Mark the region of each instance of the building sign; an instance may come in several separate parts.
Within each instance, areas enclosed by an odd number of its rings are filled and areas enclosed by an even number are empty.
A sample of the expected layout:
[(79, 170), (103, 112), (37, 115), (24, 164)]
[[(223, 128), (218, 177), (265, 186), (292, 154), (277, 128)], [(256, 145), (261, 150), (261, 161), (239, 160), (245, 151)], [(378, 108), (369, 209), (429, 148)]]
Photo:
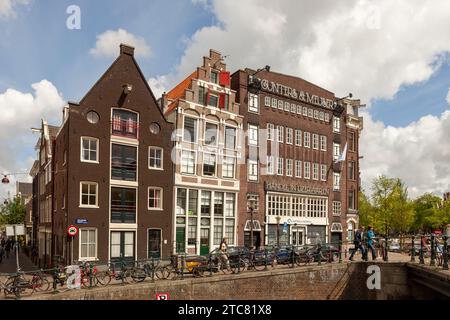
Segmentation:
[(82, 219), (78, 218), (80, 219), (76, 219), (75, 223), (78, 224), (88, 224), (88, 220), (86, 219)]
[(261, 85), (261, 89), (267, 92), (273, 93), (284, 96), (291, 99), (297, 100), (301, 102), (307, 103), (332, 110), (334, 110), (334, 101), (323, 97), (306, 92), (302, 90), (297, 90), (293, 88), (274, 82), (270, 81), (266, 79), (251, 78), (250, 82), (259, 82)]
[(328, 196), (329, 194), (329, 189), (327, 188), (321, 188), (302, 185), (284, 184), (279, 184), (275, 183), (265, 182), (265, 190), (268, 191), (282, 192), (302, 194), (317, 195), (324, 196)]

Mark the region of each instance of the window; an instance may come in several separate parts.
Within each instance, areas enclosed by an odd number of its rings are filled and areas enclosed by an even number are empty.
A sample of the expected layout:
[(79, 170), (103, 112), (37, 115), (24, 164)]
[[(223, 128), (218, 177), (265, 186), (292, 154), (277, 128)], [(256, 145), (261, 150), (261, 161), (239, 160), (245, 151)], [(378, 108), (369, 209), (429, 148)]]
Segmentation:
[(277, 108), (277, 99), (273, 98), (272, 98), (271, 102), (272, 100), (272, 108)]
[(178, 215), (185, 215), (186, 213), (186, 211), (187, 189), (182, 188), (178, 188), (177, 191), (176, 213)]
[(133, 146), (122, 145), (116, 144), (112, 144), (111, 159), (111, 179), (116, 180), (133, 181), (137, 181), (137, 148)]
[(354, 227), (354, 223), (350, 221), (349, 223), (348, 221), (347, 228), (347, 235), (348, 241), (353, 241), (354, 235), (354, 231), (353, 233)]
[(333, 201), (333, 216), (340, 216), (341, 214), (341, 202), (339, 201)]
[(317, 134), (312, 134), (312, 148), (316, 150), (320, 149), (319, 148), (319, 135)]
[(201, 194), (201, 215), (204, 216), (210, 216), (211, 214), (211, 191), (202, 191)]
[(161, 188), (149, 187), (148, 192), (148, 209), (156, 209), (161, 210), (163, 209), (162, 198), (162, 190)]
[(283, 175), (283, 165), (284, 159), (282, 158), (278, 158), (277, 174), (278, 175)]
[(249, 124), (248, 127), (248, 141), (249, 145), (258, 145), (258, 127), (254, 125)]
[(213, 241), (214, 245), (218, 245), (220, 244), (223, 237), (223, 219), (214, 219), (214, 234)]
[(311, 137), (309, 132), (305, 132), (303, 133), (304, 137), (304, 147), (306, 148), (310, 148), (311, 146)]
[(295, 177), (300, 178), (301, 178), (302, 165), (302, 161), (298, 160), (296, 160), (295, 163)]
[(284, 139), (284, 127), (282, 126), (277, 126), (277, 142), (281, 142), (282, 143)]
[(336, 143), (333, 143), (333, 160), (336, 161), (339, 159), (340, 155), (340, 145)]
[(233, 219), (227, 219), (226, 222), (225, 232), (225, 236), (227, 239), (229, 245), (233, 245), (234, 243), (234, 233), (235, 235), (234, 229), (235, 231), (234, 225), (235, 223)]
[[(251, 212), (252, 208), (253, 210), (253, 212), (257, 212), (259, 209), (259, 195), (257, 194), (248, 193), (247, 196), (247, 212)], [(250, 207), (253, 205), (253, 208)]]
[(234, 178), (235, 168), (235, 158), (231, 157), (225, 157), (223, 158), (222, 167), (222, 177), (227, 178)]
[(111, 187), (111, 223), (136, 223), (136, 188), (129, 188)]
[(259, 111), (259, 99), (258, 95), (250, 93), (248, 95), (248, 109), (251, 113), (252, 112), (258, 113)]
[(189, 218), (188, 221), (188, 245), (194, 245), (196, 244), (197, 232), (197, 218)]
[(223, 216), (224, 212), (224, 193), (222, 192), (215, 192), (214, 195), (214, 215), (217, 216)]
[(217, 108), (219, 100), (219, 97), (213, 94), (209, 94), (209, 98), (208, 105), (212, 107)]
[(305, 179), (310, 179), (310, 162), (304, 162), (304, 171), (303, 175)]
[(293, 171), (292, 173), (293, 167), (292, 169), (293, 164), (293, 160), (291, 159), (287, 159), (286, 162), (286, 176), (291, 176), (292, 178)]
[(182, 152), (181, 163), (181, 173), (194, 174), (195, 174), (195, 153), (196, 152), (192, 151), (183, 150)]
[(81, 161), (84, 162), (91, 162), (98, 163), (98, 148), (99, 140), (95, 138), (83, 137), (81, 139)]
[(233, 193), (226, 193), (225, 208), (225, 216), (228, 217), (234, 217), (235, 215), (235, 194)]
[(323, 121), (324, 119), (324, 113), (322, 110), (319, 114), (319, 120)]
[(97, 230), (95, 229), (86, 229), (82, 228), (84, 229), (80, 229), (80, 260), (96, 260), (97, 258)]
[(294, 113), (295, 115), (297, 108), (296, 110), (296, 105), (295, 104), (291, 104), (291, 113)]
[(278, 100), (278, 108), (279, 110), (283, 110), (283, 108), (284, 104), (282, 100)]
[(138, 117), (137, 113), (121, 109), (113, 109), (112, 131), (112, 135), (120, 136), (128, 138), (136, 139), (138, 136)]
[(308, 117), (313, 118), (313, 109), (308, 108)]
[(297, 114), (300, 115), (302, 114), (302, 106), (301, 105), (297, 105)]
[(271, 98), (268, 96), (266, 96), (265, 99), (265, 105), (266, 107), (270, 107), (271, 105)]
[(340, 173), (336, 173), (336, 171), (333, 175), (333, 190), (335, 191), (339, 191), (340, 189)]
[(286, 143), (288, 144), (292, 144), (292, 140), (293, 130), (292, 128), (286, 128)]
[(197, 210), (198, 200), (198, 190), (193, 189), (189, 189), (188, 211), (188, 215), (191, 216), (197, 216), (198, 208)]
[(206, 123), (205, 128), (205, 144), (211, 146), (216, 146), (217, 144), (218, 130), (218, 126), (215, 124), (210, 123)]
[(313, 170), (312, 179), (315, 180), (319, 180), (319, 164), (317, 163), (313, 163)]
[(330, 115), (327, 113), (325, 113), (324, 116), (325, 123), (326, 121), (328, 123), (330, 119), (329, 118)]
[(338, 133), (340, 133), (340, 118), (336, 117), (333, 117), (333, 132)]
[(284, 111), (285, 111), (289, 112), (290, 110), (290, 103), (289, 102), (285, 102), (284, 107)]
[(355, 180), (355, 162), (353, 161), (349, 161), (348, 164), (348, 179), (351, 180)]
[(257, 161), (253, 160), (248, 160), (248, 180), (251, 181), (257, 181), (258, 179), (258, 165)]
[(199, 89), (199, 93), (198, 102), (199, 104), (206, 105), (206, 89), (204, 87), (200, 86)]
[(314, 110), (314, 119), (319, 119), (319, 111), (318, 110)]
[(287, 196), (276, 194), (267, 194), (267, 205), (268, 215), (273, 216), (291, 216), (315, 218), (325, 218), (328, 214), (328, 198), (319, 197), (313, 197), (301, 195), (292, 195)]
[(193, 118), (188, 117), (184, 117), (184, 129), (183, 140), (186, 142), (196, 143), (197, 141), (197, 120)]
[(324, 135), (320, 136), (320, 150), (322, 151), (326, 151), (327, 149), (327, 136), (322, 136)]
[(272, 175), (274, 174), (274, 157), (272, 156), (267, 156), (267, 171), (266, 169), (267, 174)]
[(302, 131), (300, 130), (295, 130), (295, 143), (297, 146), (301, 146), (302, 144)]
[(356, 208), (355, 190), (352, 189), (348, 191), (348, 206), (349, 210), (355, 210)]
[(80, 184), (81, 188), (80, 197), (80, 207), (97, 207), (98, 205), (98, 185), (97, 183), (89, 182), (81, 182)]
[(149, 168), (152, 169), (163, 169), (163, 149), (158, 147), (149, 147)]
[(349, 137), (349, 150), (353, 152), (357, 151), (355, 149), (356, 144), (355, 146), (355, 134), (354, 132), (350, 132)]
[(236, 147), (236, 129), (231, 127), (225, 127), (225, 148), (234, 150)]
[(218, 73), (214, 71), (211, 71), (211, 82), (216, 83), (214, 84), (218, 84)]
[(208, 176), (215, 176), (216, 174), (216, 156), (215, 154), (205, 153), (203, 155), (203, 175)]
[(267, 126), (267, 138), (269, 141), (273, 141), (274, 139), (274, 125), (270, 123), (268, 123)]
[(326, 181), (327, 179), (327, 165), (321, 164), (320, 166), (321, 170), (320, 174), (321, 178), (321, 181)]
[(303, 116), (305, 116), (305, 118), (308, 114), (308, 108), (307, 107), (303, 107)]

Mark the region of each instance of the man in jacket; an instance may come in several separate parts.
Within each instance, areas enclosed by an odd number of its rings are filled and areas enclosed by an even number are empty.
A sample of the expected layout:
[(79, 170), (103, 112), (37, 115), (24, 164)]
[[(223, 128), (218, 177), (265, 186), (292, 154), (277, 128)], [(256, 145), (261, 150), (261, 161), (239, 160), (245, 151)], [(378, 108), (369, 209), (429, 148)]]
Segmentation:
[(372, 260), (376, 260), (376, 251), (374, 246), (374, 242), (375, 234), (371, 226), (368, 226), (367, 236), (367, 240), (368, 250), (370, 250), (372, 254)]
[(357, 229), (355, 233), (354, 243), (354, 247), (355, 246), (353, 251), (349, 258), (350, 261), (353, 261), (353, 258), (355, 254), (360, 249), (363, 259), (365, 258), (365, 248), (363, 244), (362, 239), (364, 231), (364, 227), (362, 225), (361, 229)]

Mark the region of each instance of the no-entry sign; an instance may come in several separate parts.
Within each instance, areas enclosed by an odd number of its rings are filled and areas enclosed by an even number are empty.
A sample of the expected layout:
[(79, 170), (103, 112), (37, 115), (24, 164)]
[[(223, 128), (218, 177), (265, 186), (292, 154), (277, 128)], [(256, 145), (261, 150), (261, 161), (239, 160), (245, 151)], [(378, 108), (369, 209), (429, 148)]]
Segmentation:
[(76, 226), (72, 225), (68, 227), (67, 232), (68, 236), (73, 237), (75, 237), (76, 236), (78, 232), (78, 228)]

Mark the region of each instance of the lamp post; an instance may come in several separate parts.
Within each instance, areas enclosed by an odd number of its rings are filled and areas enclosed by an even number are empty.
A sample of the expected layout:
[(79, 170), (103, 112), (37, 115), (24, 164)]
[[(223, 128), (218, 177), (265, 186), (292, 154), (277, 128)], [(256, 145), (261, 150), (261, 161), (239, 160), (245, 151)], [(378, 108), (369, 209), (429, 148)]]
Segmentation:
[(277, 246), (279, 249), (280, 244), (279, 246), (279, 241), (280, 235), (279, 228), (281, 217), (279, 216), (276, 217), (277, 225)]

